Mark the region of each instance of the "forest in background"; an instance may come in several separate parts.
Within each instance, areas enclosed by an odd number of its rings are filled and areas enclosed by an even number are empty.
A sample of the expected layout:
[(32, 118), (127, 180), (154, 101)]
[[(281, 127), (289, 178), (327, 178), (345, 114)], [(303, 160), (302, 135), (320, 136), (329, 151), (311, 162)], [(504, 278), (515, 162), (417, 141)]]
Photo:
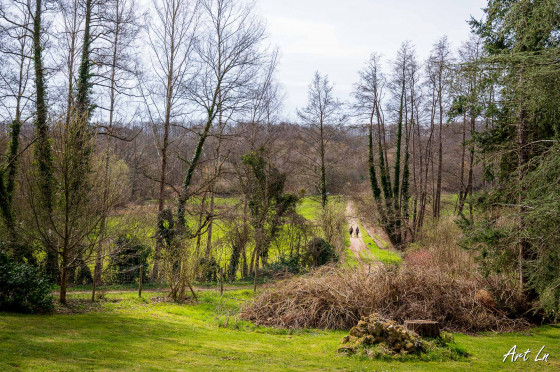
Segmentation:
[[(283, 120), (281, 83), (274, 78), (280, 54), (268, 46), (265, 25), (248, 4), (227, 0), (154, 0), (149, 7), (131, 0), (17, 0), (0, 2), (0, 110), (3, 156), (0, 198), (2, 249), (8, 260), (34, 267), (49, 281), (59, 285), (60, 302), (66, 302), (66, 285), (92, 283), (95, 300), (95, 285), (118, 280), (122, 273), (143, 268), (131, 278), (165, 282), (176, 300), (196, 295), (191, 283), (248, 278), (253, 281), (271, 270), (300, 272), (345, 255), (346, 237), (345, 202), (354, 203), (369, 225), (379, 227), (391, 249), (411, 254), (426, 246), (443, 225), (461, 236), (445, 243), (467, 252), (466, 265), (495, 287), (515, 288), (515, 305), (491, 290), (494, 300), (508, 308), (509, 314), (549, 319), (557, 316), (560, 301), (559, 268), (558, 122), (560, 71), (560, 10), (557, 1), (490, 0), (481, 20), (471, 20), (472, 37), (455, 51), (445, 37), (435, 41), (428, 60), (419, 61), (412, 42), (404, 42), (386, 63), (374, 52), (357, 76), (353, 97), (336, 98), (329, 77), (318, 72), (310, 79), (308, 102), (301, 102), (295, 122)], [(321, 206), (307, 219), (302, 212), (311, 195)]]

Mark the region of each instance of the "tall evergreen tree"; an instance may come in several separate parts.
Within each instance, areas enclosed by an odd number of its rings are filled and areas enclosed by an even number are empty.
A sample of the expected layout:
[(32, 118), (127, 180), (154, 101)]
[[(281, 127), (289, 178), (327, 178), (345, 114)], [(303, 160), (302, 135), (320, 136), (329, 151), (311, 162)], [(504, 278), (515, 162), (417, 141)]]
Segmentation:
[[(547, 243), (552, 237), (542, 240), (546, 225), (541, 230), (536, 226), (529, 226), (527, 220), (532, 214), (533, 191), (540, 186), (526, 181), (534, 178), (532, 174), (554, 154), (553, 147), (558, 142), (560, 129), (557, 119), (560, 112), (560, 99), (557, 93), (560, 89), (560, 69), (558, 48), (560, 44), (560, 8), (556, 0), (490, 0), (485, 10), (484, 19), (471, 21), (473, 31), (483, 39), (485, 48), (489, 56), (476, 62), (477, 68), (486, 71), (500, 71), (493, 75), (495, 84), (500, 90), (498, 100), (493, 103), (499, 111), (495, 127), (484, 132), (477, 137), (477, 144), (488, 158), (498, 156), (500, 160), (496, 184), (482, 199), (487, 211), (502, 205), (502, 213), (515, 213), (517, 225), (506, 228), (498, 224), (494, 213), (479, 224), (468, 226), (470, 242), (476, 242), (478, 247), (482, 247), (481, 256), (486, 269), (504, 269), (503, 263), (507, 262), (518, 271), (520, 285), (530, 297), (543, 296), (550, 287), (541, 281), (546, 275), (538, 275), (551, 251), (558, 251)], [(555, 268), (545, 265), (547, 273), (558, 272)], [(560, 294), (556, 291), (556, 304)], [(488, 235), (488, 229), (495, 232)]]

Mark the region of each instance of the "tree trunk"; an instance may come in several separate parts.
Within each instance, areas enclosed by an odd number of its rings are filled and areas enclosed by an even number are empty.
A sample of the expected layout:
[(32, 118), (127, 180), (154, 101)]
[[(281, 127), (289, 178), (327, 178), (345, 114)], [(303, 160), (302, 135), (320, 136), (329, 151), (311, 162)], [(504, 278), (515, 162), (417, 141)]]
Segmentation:
[(417, 320), (405, 320), (404, 325), (406, 330), (412, 331), (416, 333), (420, 336), (423, 337), (436, 338), (440, 336), (440, 326), (437, 321)]
[(461, 159), (460, 182), (460, 189), (458, 197), (458, 201), (457, 214), (461, 215), (463, 210), (465, 198), (466, 198), (466, 189), (464, 181), (465, 156), (466, 150), (466, 112), (463, 116), (462, 137), (462, 146)]
[[(519, 279), (520, 287), (523, 291), (525, 285), (528, 283), (528, 276), (524, 268), (525, 261), (531, 258), (530, 245), (529, 241), (523, 236), (526, 228), (525, 223), (525, 216), (527, 209), (524, 205), (524, 188), (520, 187), (518, 199), (519, 209), (519, 223), (518, 227), (519, 241), (518, 247), (519, 251), (519, 255), (518, 259), (519, 263)], [(527, 164), (529, 160), (529, 155), (527, 145), (528, 139), (527, 122), (527, 115), (526, 110), (522, 108), (519, 116), (518, 137), (519, 154), (518, 163), (518, 182), (521, 184), (527, 172)]]
[(213, 190), (213, 188), (211, 188), (210, 193), (211, 193), (209, 210), (210, 216), (209, 224), (208, 226), (207, 233), (207, 237), (205, 253), (205, 258), (208, 258), (210, 256), (212, 245), (212, 237), (213, 223), (213, 219), (215, 203), (215, 198)]
[(62, 258), (61, 272), (60, 289), (59, 300), (62, 304), (66, 304), (67, 302), (66, 298), (67, 286), (68, 263), (68, 253), (66, 249), (63, 251)]
[(324, 130), (324, 126), (321, 118), (320, 125), (320, 150), (321, 172), (321, 181), (320, 186), (321, 190), (321, 204), (323, 209), (325, 208), (327, 201), (327, 190), (326, 179), (325, 156), (325, 149)]
[[(44, 213), (41, 218), (37, 220), (38, 224), (42, 224), (49, 220), (52, 213), (53, 201), (53, 168), (51, 151), (49, 137), (49, 130), (47, 120), (46, 91), (44, 75), (41, 40), (42, 28), (41, 20), (42, 14), (42, 0), (36, 0), (35, 5), (35, 13), (33, 21), (33, 55), (35, 78), (35, 104), (36, 108), (34, 124), (37, 141), (35, 146), (34, 153), (39, 175), (40, 203)], [(47, 236), (43, 241), (47, 255), (56, 256), (57, 253), (56, 248)], [(59, 267), (50, 267), (47, 271), (56, 272)], [(49, 260), (51, 266), (55, 260)], [(39, 226), (39, 228), (44, 228), (44, 226)]]
[[(156, 241), (154, 256), (154, 261), (151, 279), (154, 281), (158, 280), (159, 276), (159, 264), (163, 242), (159, 229), (162, 223), (162, 214), (165, 207), (165, 192), (167, 165), (167, 156), (169, 141), (169, 130), (171, 118), (172, 102), (174, 91), (174, 76), (175, 42), (175, 38), (172, 36), (170, 41), (171, 43), (169, 51), (170, 52), (166, 86), (165, 116), (163, 125), (164, 129), (161, 151), (161, 159), (160, 176), (158, 202), (158, 215)], [(174, 17), (170, 29), (175, 30)]]
[(442, 182), (442, 174), (443, 156), (443, 152), (442, 135), (443, 127), (442, 112), (440, 112), (440, 117), (438, 139), (438, 161), (436, 190), (434, 204), (435, 205), (434, 212), (434, 217), (437, 221), (439, 219), (441, 211), (441, 204)]

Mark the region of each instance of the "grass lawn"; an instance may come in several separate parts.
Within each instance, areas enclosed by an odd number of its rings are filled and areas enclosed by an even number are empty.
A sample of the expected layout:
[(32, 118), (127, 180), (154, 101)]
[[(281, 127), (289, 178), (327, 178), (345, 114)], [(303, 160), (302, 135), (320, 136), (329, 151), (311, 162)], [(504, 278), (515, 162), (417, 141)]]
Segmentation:
[(320, 197), (306, 197), (301, 199), (298, 203), (296, 211), (306, 219), (312, 221), (318, 221), (320, 218), (322, 209), (321, 204)]
[[(150, 301), (146, 299), (164, 295), (156, 292), (144, 292), (144, 299), (138, 299), (135, 293), (127, 292), (108, 293), (96, 311), (78, 314), (28, 315), (0, 313), (0, 370), (66, 371), (101, 370), (197, 370), (201, 371), (220, 370), (272, 371), (279, 370), (338, 370), (371, 371), (379, 370), (402, 371), (418, 370), (423, 371), (447, 370), (490, 371), (558, 370), (560, 366), (560, 326), (541, 327), (523, 335), (519, 334), (472, 336), (456, 335), (456, 341), (472, 354), (467, 360), (448, 362), (380, 362), (354, 356), (350, 357), (337, 354), (336, 349), (345, 333), (341, 331), (302, 331), (292, 332), (255, 326), (247, 322), (239, 322), (234, 318), (240, 303), (251, 298), (252, 292), (248, 290), (227, 291), (222, 299), (215, 291), (201, 291), (199, 303), (182, 305)], [(519, 351), (532, 350), (531, 358), (528, 362), (502, 363), (503, 356), (516, 344)], [(548, 363), (532, 361), (543, 344), (549, 354)], [(87, 294), (74, 294), (70, 298), (88, 298)]]

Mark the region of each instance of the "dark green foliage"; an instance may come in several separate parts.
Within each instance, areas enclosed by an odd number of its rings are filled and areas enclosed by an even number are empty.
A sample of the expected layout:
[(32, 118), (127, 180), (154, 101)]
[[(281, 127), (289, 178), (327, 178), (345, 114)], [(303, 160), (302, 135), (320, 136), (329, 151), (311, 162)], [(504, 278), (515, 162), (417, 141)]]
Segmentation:
[(190, 197), (191, 197), (190, 188), (192, 182), (192, 178), (199, 161), (205, 141), (208, 135), (217, 112), (214, 106), (208, 113), (208, 117), (202, 133), (200, 133), (200, 137), (188, 169), (183, 182), (181, 193), (178, 199), (177, 216), (179, 226), (182, 230), (186, 227), (185, 210), (185, 206)]
[(51, 293), (53, 287), (49, 280), (41, 276), (37, 268), (24, 263), (19, 263), (12, 260), (4, 253), (0, 251), (0, 311), (11, 311), (29, 313), (52, 311), (53, 301)]
[(60, 274), (59, 267), (59, 258), (57, 254), (52, 250), (48, 250), (45, 255), (44, 260), (41, 264), (41, 272), (54, 283), (58, 283)]
[(143, 279), (144, 283), (148, 278), (148, 258), (151, 253), (151, 248), (145, 245), (136, 237), (127, 234), (118, 237), (115, 242), (115, 253), (111, 255), (108, 270), (109, 282), (116, 284), (128, 284), (137, 283), (139, 276), (140, 266), (142, 266)]
[(40, 181), (41, 206), (46, 209), (47, 212), (51, 210), (53, 199), (53, 161), (49, 138), (49, 129), (47, 121), (46, 92), (43, 63), (41, 39), (42, 31), (41, 19), (42, 11), (42, 0), (37, 0), (33, 26), (33, 42), (36, 95), (36, 109), (34, 125), (35, 125), (35, 135), (37, 139), (35, 150), (35, 159), (38, 169)]
[(93, 281), (92, 275), (91, 271), (89, 267), (83, 260), (79, 260), (77, 267), (75, 269), (74, 280), (74, 284), (79, 285), (91, 285)]
[(229, 233), (228, 239), (232, 250), (228, 267), (227, 277), (231, 281), (235, 280), (240, 261), (241, 254), (245, 249), (249, 240), (249, 232), (248, 227), (246, 223), (241, 226), (234, 226)]
[(483, 83), (494, 85), (501, 95), (500, 99), (483, 108), (495, 118), (494, 127), (473, 136), (484, 160), (496, 163), (497, 169), (485, 169), (485, 178), (494, 180), (495, 186), (478, 199), (478, 207), (484, 214), (484, 220), (474, 223), (466, 220), (462, 222), (466, 237), (464, 244), (469, 248), (476, 250), (484, 273), (497, 272), (515, 273), (529, 298), (540, 300), (540, 305), (549, 315), (558, 316), (560, 297), (560, 287), (558, 265), (560, 261), (560, 242), (557, 238), (560, 211), (558, 203), (558, 182), (560, 175), (557, 170), (560, 165), (558, 154), (560, 103), (560, 68), (559, 61), (560, 31), (560, 8), (556, 0), (489, 0), (483, 20), (471, 20), (472, 30), (482, 38), (488, 56), (476, 62), (476, 67), (489, 76)]
[[(373, 123), (371, 123), (369, 127), (368, 142), (368, 166), (369, 170), (370, 182), (375, 200), (379, 201), (381, 197), (381, 190), (378, 183), (377, 178), (374, 161), (373, 144)], [(382, 185), (385, 189), (386, 183), (383, 174), (381, 174)], [(383, 155), (383, 151), (380, 151), (380, 159), (384, 164)], [(384, 167), (381, 167), (382, 172)]]
[(559, 229), (560, 223), (560, 146), (556, 145), (542, 156), (533, 160), (531, 164), (535, 169), (524, 178), (522, 185), (527, 191), (525, 195), (525, 202), (528, 206), (525, 218), (527, 228), (524, 233), (528, 240), (532, 242), (532, 246), (535, 251), (535, 259), (526, 263), (529, 274), (529, 284), (539, 295), (541, 307), (550, 315), (558, 319), (560, 312), (560, 233)]
[(205, 258), (201, 257), (198, 263), (198, 273), (197, 280), (200, 282), (217, 282), (218, 280), (219, 266), (217, 262), (214, 257)]
[(0, 178), (0, 209), (5, 225), (9, 232), (13, 244), (17, 241), (17, 237), (15, 229), (14, 214), (12, 206), (13, 195), (14, 193), (17, 169), (17, 158), (19, 146), (19, 136), (22, 124), (20, 120), (13, 120), (10, 126), (10, 142), (9, 142), (5, 168), (7, 170), (5, 178)]
[(557, 0), (541, 0), (537, 1), (521, 0), (489, 0), (485, 13), (486, 17), (483, 21), (471, 20), (471, 26), (476, 33), (484, 38), (487, 50), (492, 54), (506, 53), (511, 50), (518, 52), (540, 50), (558, 45), (560, 37), (557, 31), (560, 26), (560, 13)]
[[(47, 120), (47, 93), (44, 72), (41, 40), (42, 34), (42, 15), (43, 9), (42, 0), (36, 0), (35, 5), (35, 13), (33, 19), (33, 30), (32, 34), (33, 44), (33, 61), (35, 77), (35, 110), (34, 122), (36, 142), (34, 150), (34, 162), (37, 168), (38, 190), (38, 194), (37, 206), (42, 210), (43, 214), (37, 223), (43, 223), (49, 219), (53, 208), (54, 191), (53, 158), (51, 148), (51, 142), (49, 138), (49, 126)], [(56, 262), (56, 253), (51, 241), (44, 238), (43, 245), (45, 250), (50, 258), (48, 262), (49, 267), (46, 271), (53, 274), (52, 279), (54, 279), (54, 273), (58, 273), (58, 266), (55, 266)]]
[(308, 246), (303, 258), (302, 257), (302, 262), (305, 266), (312, 267), (318, 267), (329, 263), (338, 261), (338, 255), (336, 251), (332, 245), (325, 240), (321, 238), (314, 238)]
[(81, 115), (86, 115), (88, 118), (93, 108), (90, 103), (90, 95), (93, 84), (91, 80), (93, 76), (90, 72), (90, 68), (92, 63), (90, 60), (90, 56), (92, 40), (90, 23), (91, 23), (93, 0), (86, 0), (85, 5), (86, 5), (85, 24), (83, 38), (82, 55), (78, 75), (76, 100), (77, 112)]
[(160, 238), (166, 247), (172, 247), (174, 243), (175, 235), (176, 233), (174, 220), (172, 212), (169, 208), (162, 211), (158, 217), (158, 233)]
[[(404, 44), (399, 51), (398, 59), (401, 64), (397, 66), (398, 78), (396, 85), (398, 90), (397, 129), (395, 156), (395, 162), (393, 168), (394, 173), (392, 178), (385, 147), (382, 139), (385, 129), (378, 102), (374, 102), (378, 125), (377, 143), (378, 149), (379, 180), (376, 172), (374, 156), (373, 139), (373, 114), (371, 118), (369, 127), (368, 150), (368, 162), (370, 185), (379, 215), (379, 221), (394, 246), (401, 249), (406, 236), (406, 228), (403, 228), (403, 221), (407, 220), (409, 216), (408, 206), (410, 194), (409, 189), (409, 172), (408, 133), (409, 119), (405, 113), (407, 102), (407, 64), (410, 57), (409, 51)], [(403, 150), (403, 141), (405, 145)]]
[(284, 189), (286, 180), (286, 175), (271, 165), (265, 157), (265, 152), (264, 148), (260, 148), (259, 150), (245, 154), (242, 158), (244, 164), (249, 167), (247, 193), (249, 197), (249, 207), (255, 232), (256, 249), (265, 266), (268, 258), (268, 251), (271, 243), (277, 234), (279, 229), (282, 224), (282, 218), (287, 216), (295, 211), (296, 204), (298, 199), (296, 195), (289, 193), (284, 193)]
[(280, 257), (278, 261), (269, 264), (262, 268), (262, 272), (263, 276), (268, 277), (277, 277), (286, 274), (297, 274), (301, 273), (304, 269), (302, 260), (299, 255), (293, 255), (295, 256)]
[(466, 248), (476, 248), (476, 260), (480, 263), (480, 267), (483, 275), (487, 276), (493, 273), (497, 273), (508, 272), (516, 269), (517, 261), (517, 252), (515, 248), (514, 233), (514, 226), (499, 226), (496, 220), (485, 219), (475, 224), (463, 217), (457, 221), (459, 225), (463, 230), (464, 234), (461, 245)]
[(19, 149), (19, 137), (22, 124), (21, 120), (14, 120), (10, 126), (10, 142), (9, 142), (7, 158), (8, 162), (7, 166), (8, 170), (6, 189), (8, 199), (11, 203), (13, 197), (13, 193), (15, 188), (15, 184), (17, 168), (17, 157)]

